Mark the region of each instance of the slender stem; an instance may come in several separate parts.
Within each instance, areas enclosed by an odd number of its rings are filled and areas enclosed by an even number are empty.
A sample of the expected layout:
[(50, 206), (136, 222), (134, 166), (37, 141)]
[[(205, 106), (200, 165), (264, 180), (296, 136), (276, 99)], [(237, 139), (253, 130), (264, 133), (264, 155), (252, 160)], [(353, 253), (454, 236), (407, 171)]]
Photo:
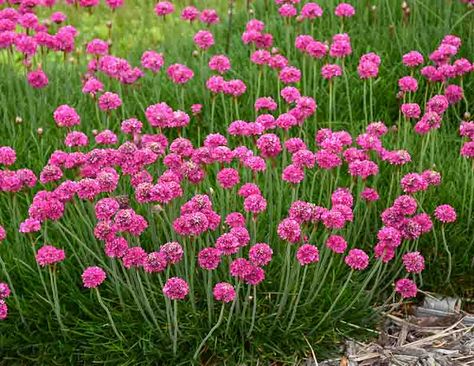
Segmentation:
[(257, 304), (257, 299), (256, 286), (253, 286), (253, 305), (252, 314), (251, 325), (247, 335), (248, 338), (251, 334), (253, 330), (255, 323), (256, 312)]
[(116, 327), (111, 314), (108, 308), (103, 301), (98, 288), (95, 288), (96, 293), (99, 303), (106, 313), (108, 317), (109, 321), (114, 332), (119, 340), (123, 340), (123, 336), (119, 333)]
[(177, 343), (178, 325), (178, 321), (177, 317), (178, 307), (177, 300), (174, 300), (174, 304), (173, 319), (173, 323), (174, 327), (173, 332), (173, 354), (176, 355), (177, 349)]
[(224, 314), (225, 304), (223, 301), (221, 308), (220, 314), (217, 322), (209, 332), (200, 344), (196, 350), (193, 357), (196, 360), (202, 348), (210, 337), (211, 337), (214, 331), (219, 327), (222, 322)]
[(290, 319), (290, 321), (287, 327), (287, 331), (288, 330), (290, 329), (295, 318), (298, 306), (301, 296), (303, 290), (307, 272), (308, 268), (308, 265), (306, 265), (304, 269), (300, 287), (293, 309), (292, 315)]

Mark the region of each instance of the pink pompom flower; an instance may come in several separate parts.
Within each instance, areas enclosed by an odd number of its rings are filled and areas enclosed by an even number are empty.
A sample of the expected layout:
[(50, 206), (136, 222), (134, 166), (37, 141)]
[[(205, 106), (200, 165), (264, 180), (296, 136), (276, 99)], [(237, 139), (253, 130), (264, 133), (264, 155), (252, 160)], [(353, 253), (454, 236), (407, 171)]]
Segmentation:
[(64, 250), (55, 247), (50, 245), (45, 245), (38, 250), (35, 257), (38, 264), (43, 267), (61, 262), (65, 259), (65, 254)]
[(189, 287), (186, 281), (181, 278), (177, 277), (172, 277), (167, 280), (162, 290), (164, 295), (168, 297), (169, 299), (174, 300), (182, 300), (186, 297), (189, 292)]
[(317, 247), (313, 245), (309, 244), (303, 244), (302, 246), (298, 248), (296, 255), (296, 257), (301, 266), (304, 266), (309, 264), (318, 262), (319, 260), (319, 252)]
[(220, 301), (227, 303), (231, 302), (235, 299), (236, 293), (234, 288), (231, 284), (224, 282), (220, 282), (215, 285), (213, 289), (213, 293), (215, 300)]
[(368, 256), (363, 250), (359, 249), (351, 249), (345, 259), (345, 263), (354, 270), (362, 270), (366, 269), (369, 263), (369, 258)]
[(341, 3), (337, 5), (335, 9), (335, 15), (339, 17), (351, 17), (355, 15), (355, 11), (354, 7), (350, 4), (346, 3)]
[(409, 298), (416, 297), (416, 295), (418, 290), (416, 285), (412, 280), (408, 279), (399, 279), (395, 284), (395, 291), (399, 293), (400, 293), (403, 298)]
[(457, 215), (455, 209), (451, 206), (447, 204), (446, 204), (438, 206), (435, 210), (434, 215), (440, 222), (445, 223), (451, 223), (455, 221), (456, 221)]
[(100, 109), (104, 111), (108, 111), (115, 110), (121, 106), (122, 105), (122, 101), (118, 95), (118, 94), (110, 92), (105, 92), (104, 94), (99, 97), (98, 104)]
[(89, 267), (85, 269), (82, 275), (83, 286), (87, 288), (95, 288), (99, 286), (103, 283), (106, 278), (106, 274), (105, 272), (102, 268), (95, 266), (91, 267)]

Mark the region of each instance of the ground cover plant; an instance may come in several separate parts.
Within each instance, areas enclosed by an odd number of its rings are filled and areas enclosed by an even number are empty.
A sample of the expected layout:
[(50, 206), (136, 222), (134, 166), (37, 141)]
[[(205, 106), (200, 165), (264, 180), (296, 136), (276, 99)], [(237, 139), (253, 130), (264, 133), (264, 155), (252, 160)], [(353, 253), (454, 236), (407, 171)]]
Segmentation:
[(402, 2), (391, 0), (346, 3), (268, 0), (216, 2), (117, 0), (44, 1), (28, 0), (0, 3), (0, 95), (2, 119), (0, 126), (0, 363), (97, 364), (253, 364), (259, 362), (295, 363), (316, 351), (318, 358), (331, 353), (344, 336), (367, 337), (381, 310), (395, 303), (414, 300), (426, 290), (468, 297), (473, 284), (474, 126), (469, 113), (472, 100), (473, 8), (469, 1), (421, 0)]

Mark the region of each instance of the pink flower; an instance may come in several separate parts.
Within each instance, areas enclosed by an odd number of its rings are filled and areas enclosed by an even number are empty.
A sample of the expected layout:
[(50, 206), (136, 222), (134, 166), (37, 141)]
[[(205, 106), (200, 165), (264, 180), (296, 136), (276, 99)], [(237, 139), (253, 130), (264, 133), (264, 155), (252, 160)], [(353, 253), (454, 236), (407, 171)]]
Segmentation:
[(301, 10), (301, 16), (305, 19), (310, 19), (312, 20), (321, 17), (323, 14), (323, 10), (317, 3), (309, 2), (305, 4), (304, 4)]
[(401, 109), (402, 114), (407, 118), (412, 118), (417, 119), (420, 117), (421, 111), (420, 106), (416, 103), (406, 103), (402, 104), (400, 109)]
[(161, 252), (155, 252), (149, 253), (145, 262), (143, 266), (145, 271), (148, 273), (158, 273), (164, 271), (166, 268), (168, 263), (167, 260), (165, 253)]
[(414, 252), (406, 253), (403, 257), (403, 263), (407, 272), (412, 273), (421, 273), (425, 267), (425, 263), (424, 258), (418, 251)]
[(170, 242), (163, 244), (160, 248), (160, 252), (164, 254), (167, 262), (170, 264), (175, 264), (181, 261), (183, 257), (184, 253), (183, 247), (177, 242)]
[(409, 173), (404, 176), (401, 180), (401, 185), (404, 192), (410, 194), (415, 193), (419, 191), (423, 191), (427, 189), (428, 185), (427, 181), (423, 178), (423, 176), (417, 173)]
[(163, 17), (174, 12), (174, 6), (171, 2), (165, 1), (161, 1), (156, 4), (154, 9), (155, 13), (159, 16), (163, 16)]
[(114, 93), (110, 92), (105, 92), (104, 94), (99, 97), (98, 102), (99, 108), (104, 111), (116, 110), (118, 108), (122, 105), (122, 101), (118, 95)]
[(229, 59), (224, 55), (216, 55), (212, 56), (208, 64), (209, 68), (214, 71), (216, 71), (221, 74), (223, 74), (231, 69), (231, 64)]
[(239, 183), (240, 181), (239, 175), (238, 171), (232, 168), (225, 168), (221, 170), (220, 170), (217, 175), (217, 179), (220, 185), (225, 189), (229, 189), (233, 187)]
[(47, 86), (49, 82), (47, 75), (41, 70), (43, 69), (39, 69), (37, 70), (28, 72), (27, 77), (28, 83), (33, 87), (39, 89), (43, 88)]
[(257, 141), (257, 147), (261, 153), (262, 156), (266, 158), (276, 157), (282, 151), (282, 147), (278, 136), (274, 134), (265, 134), (261, 135)]
[(240, 279), (242, 279), (251, 272), (252, 266), (253, 266), (251, 262), (250, 263), (247, 259), (241, 258), (236, 258), (230, 265), (230, 272), (231, 276), (236, 277)]
[(403, 77), (398, 80), (398, 84), (400, 91), (405, 92), (416, 92), (418, 88), (418, 83), (416, 79), (410, 76), (406, 76), (404, 77)]
[(93, 77), (90, 77), (84, 84), (82, 90), (83, 94), (89, 94), (93, 96), (95, 96), (98, 92), (102, 92), (104, 87), (102, 82), (101, 82), (97, 79)]
[(428, 111), (437, 113), (439, 115), (443, 114), (447, 109), (449, 105), (449, 102), (447, 98), (443, 95), (434, 95), (427, 103), (427, 109)]
[(369, 202), (377, 201), (379, 199), (379, 195), (377, 191), (374, 189), (370, 188), (366, 187), (368, 188), (364, 188), (364, 189), (361, 193), (361, 198)]
[(67, 134), (67, 135), (65, 139), (64, 144), (69, 147), (73, 147), (84, 146), (88, 145), (89, 141), (87, 135), (81, 132), (77, 131), (72, 131)]
[(423, 57), (419, 52), (415, 51), (411, 51), (406, 54), (403, 55), (402, 60), (403, 64), (408, 67), (415, 67), (421, 65), (424, 61)]
[(219, 265), (221, 261), (222, 252), (219, 249), (210, 247), (209, 248), (205, 248), (200, 251), (198, 255), (198, 262), (200, 267), (207, 270), (215, 270)]
[(248, 196), (247, 196), (244, 201), (244, 207), (245, 211), (253, 213), (253, 214), (257, 214), (262, 212), (266, 210), (267, 204), (267, 203), (264, 197), (259, 194), (252, 194)]
[(249, 272), (244, 275), (244, 279), (246, 284), (255, 286), (262, 282), (265, 278), (265, 273), (263, 269), (257, 266), (250, 264)]
[(4, 300), (0, 300), (0, 320), (3, 320), (7, 318), (8, 314), (8, 308)]
[(99, 267), (95, 266), (93, 267), (89, 267), (85, 269), (82, 275), (83, 286), (87, 288), (95, 288), (99, 286), (103, 283), (106, 278), (106, 274), (104, 270)]
[(213, 294), (216, 301), (221, 301), (225, 303), (227, 303), (231, 302), (235, 299), (236, 293), (234, 288), (231, 284), (224, 282), (220, 282), (215, 285), (213, 289)]
[(107, 42), (100, 39), (94, 39), (86, 45), (86, 53), (94, 55), (101, 56), (108, 54), (109, 50), (109, 45)]
[(455, 221), (456, 221), (457, 215), (455, 209), (451, 206), (447, 204), (446, 204), (438, 206), (435, 210), (434, 215), (437, 219), (443, 223), (451, 223)]
[(141, 63), (142, 67), (151, 71), (154, 73), (157, 73), (163, 67), (164, 63), (164, 59), (162, 54), (152, 50), (149, 50), (144, 52), (141, 58)]
[(319, 261), (319, 252), (317, 247), (313, 245), (307, 244), (303, 244), (302, 246), (298, 248), (296, 255), (296, 257), (301, 266), (307, 265), (313, 263), (315, 263)]
[(169, 77), (174, 83), (178, 84), (182, 84), (186, 83), (193, 78), (194, 74), (194, 72), (190, 69), (184, 65), (180, 64), (174, 64), (170, 66), (169, 66), (167, 70), (167, 73)]
[(65, 259), (65, 254), (64, 250), (49, 245), (45, 245), (38, 250), (36, 256), (36, 261), (39, 265), (43, 267), (61, 262)]
[(11, 292), (9, 287), (8, 284), (1, 282), (0, 283), (0, 300), (4, 299), (9, 297)]
[(200, 15), (200, 20), (204, 23), (211, 25), (219, 23), (220, 19), (219, 18), (216, 10), (212, 9), (203, 9)]
[(282, 69), (279, 74), (279, 78), (282, 82), (286, 84), (293, 83), (297, 83), (300, 81), (301, 77), (301, 71), (295, 67), (289, 66), (287, 66)]
[(304, 170), (300, 167), (294, 164), (291, 164), (285, 168), (282, 173), (282, 179), (287, 182), (294, 184), (297, 184), (301, 182), (304, 178), (305, 177)]
[(369, 262), (369, 258), (368, 256), (363, 250), (359, 249), (351, 249), (345, 259), (345, 263), (354, 270), (363, 270), (368, 267)]
[(454, 104), (462, 100), (464, 95), (464, 91), (463, 91), (462, 87), (452, 84), (448, 85), (445, 89), (445, 96), (447, 99), (450, 105)]
[(226, 233), (221, 235), (221, 236), (217, 238), (215, 246), (222, 254), (226, 255), (230, 255), (234, 254), (238, 252), (240, 246), (237, 237), (229, 233)]
[(342, 69), (339, 65), (335, 64), (325, 64), (321, 69), (321, 73), (322, 77), (328, 80), (330, 80), (334, 78), (342, 75)]
[(199, 16), (199, 10), (193, 6), (188, 6), (184, 8), (181, 13), (181, 19), (192, 22), (192, 21), (196, 20)]
[(185, 298), (189, 292), (189, 287), (186, 281), (178, 277), (172, 277), (167, 280), (162, 290), (165, 296), (172, 300), (181, 300)]
[(347, 3), (341, 3), (337, 5), (335, 9), (335, 15), (339, 17), (351, 17), (355, 15), (355, 10), (353, 6)]
[(415, 297), (416, 295), (418, 290), (416, 285), (412, 280), (408, 279), (399, 279), (395, 284), (395, 291), (399, 293), (400, 293), (403, 298), (408, 298)]
[(365, 79), (376, 78), (378, 75), (379, 70), (379, 66), (375, 63), (367, 60), (368, 61), (361, 61), (358, 66), (357, 70), (360, 78)]
[(204, 50), (206, 50), (213, 46), (215, 42), (212, 33), (208, 31), (203, 30), (199, 30), (195, 35), (193, 39), (196, 45), (200, 48)]
[(79, 125), (81, 120), (75, 109), (67, 105), (61, 105), (54, 111), (53, 116), (56, 123), (58, 127), (71, 127), (75, 125)]
[(297, 9), (291, 4), (283, 4), (278, 10), (279, 14), (284, 17), (295, 17), (297, 14)]
[(268, 264), (271, 260), (272, 259), (273, 251), (269, 245), (265, 243), (257, 243), (251, 247), (249, 251), (249, 258), (252, 263), (257, 266), (264, 266)]
[(344, 253), (347, 247), (347, 243), (343, 236), (337, 235), (330, 235), (327, 239), (325, 244), (329, 249), (335, 253), (340, 254)]
[(287, 219), (282, 220), (278, 226), (277, 232), (280, 238), (287, 241), (291, 243), (298, 243), (301, 239), (301, 230), (300, 226), (298, 222), (289, 218), (285, 218)]
[(16, 154), (15, 150), (8, 146), (1, 146), (0, 149), (0, 164), (2, 165), (9, 166), (14, 164), (16, 160)]

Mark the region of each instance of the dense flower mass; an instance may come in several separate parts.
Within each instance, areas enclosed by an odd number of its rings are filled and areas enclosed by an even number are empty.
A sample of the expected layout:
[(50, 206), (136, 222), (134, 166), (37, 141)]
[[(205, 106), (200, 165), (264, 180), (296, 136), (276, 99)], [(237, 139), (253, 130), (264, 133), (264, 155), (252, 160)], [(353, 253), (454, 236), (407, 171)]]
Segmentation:
[[(324, 330), (337, 319), (343, 335), (347, 312), (401, 295), (401, 300), (415, 297), (422, 282), (436, 287), (438, 272), (447, 283), (465, 268), (462, 259), (470, 254), (474, 199), (474, 125), (470, 111), (472, 95), (472, 46), (467, 33), (469, 6), (450, 1), (440, 10), (423, 0), (401, 6), (393, 0), (369, 6), (361, 2), (321, 3), (293, 0), (216, 2), (216, 9), (204, 8), (207, 2), (159, 1), (138, 6), (131, 0), (65, 0), (0, 0), (0, 37), (2, 108), (0, 159), (0, 321), (0, 332), (11, 346), (6, 358), (27, 352), (19, 329), (35, 329), (29, 336), (41, 350), (36, 337), (76, 341), (77, 330), (86, 329), (90, 340), (118, 338), (102, 345), (104, 358), (121, 361), (110, 345), (133, 344), (137, 352), (157, 334), (159, 352), (140, 352), (144, 363), (171, 364), (227, 359), (229, 364), (247, 363), (238, 352), (260, 355), (264, 364), (289, 356), (278, 351), (293, 348), (297, 354), (307, 354), (299, 335), (325, 337)], [(430, 42), (420, 41), (418, 32), (429, 20)], [(449, 23), (458, 34), (441, 34)], [(92, 340), (84, 352), (94, 351), (98, 343)], [(103, 363), (102, 353), (89, 356)], [(56, 360), (56, 347), (48, 348)], [(63, 249), (43, 243), (59, 243)], [(184, 358), (195, 351), (193, 361)]]

